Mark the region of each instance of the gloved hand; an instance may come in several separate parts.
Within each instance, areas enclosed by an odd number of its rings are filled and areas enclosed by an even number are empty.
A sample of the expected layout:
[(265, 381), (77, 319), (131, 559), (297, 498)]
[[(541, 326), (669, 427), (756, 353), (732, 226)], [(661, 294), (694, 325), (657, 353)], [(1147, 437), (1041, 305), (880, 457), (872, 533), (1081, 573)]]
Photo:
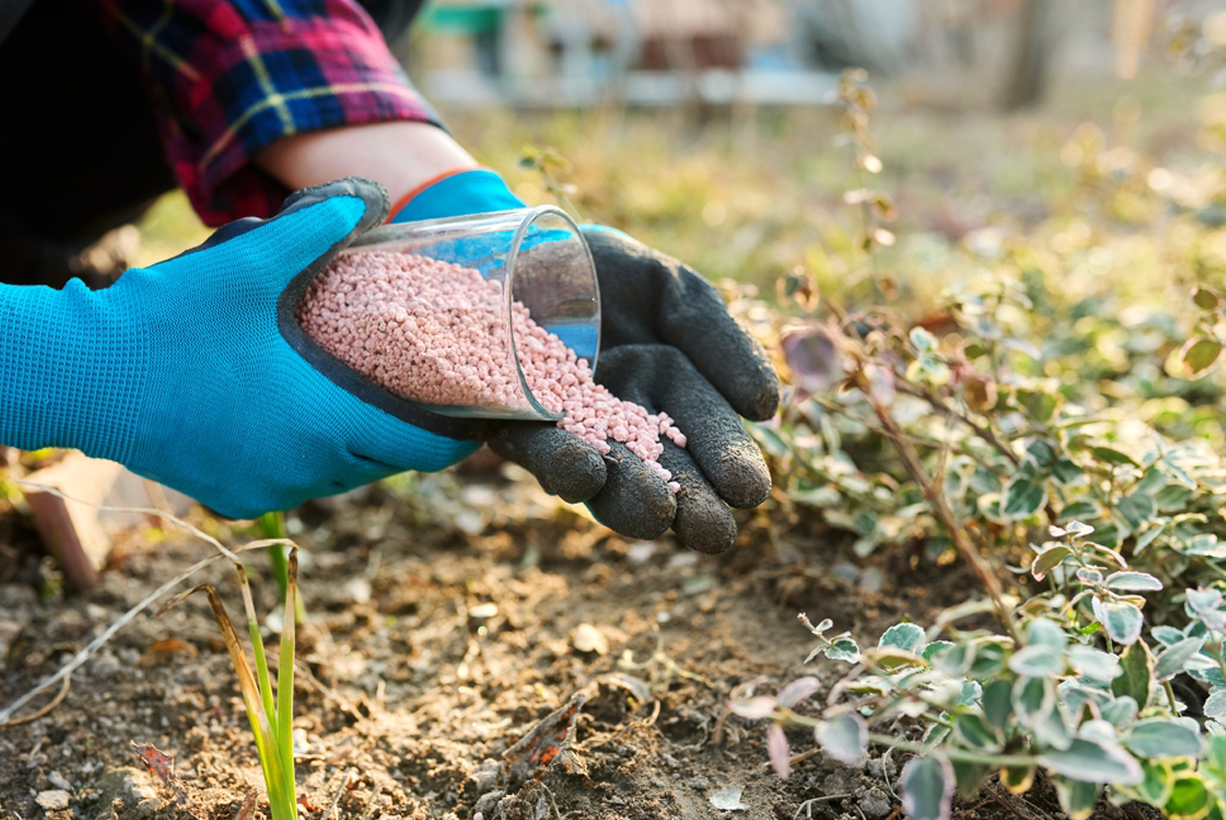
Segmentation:
[[(676, 494), (624, 446), (611, 441), (612, 453), (602, 458), (589, 444), (549, 423), (518, 422), (502, 426), (488, 442), (492, 450), (530, 470), (546, 490), (572, 502), (585, 501), (599, 521), (628, 536), (651, 540), (672, 526), (687, 547), (714, 554), (733, 546), (737, 524), (729, 507), (755, 507), (770, 494), (770, 476), (760, 452), (743, 427), (740, 416), (756, 420), (770, 419), (778, 404), (779, 381), (764, 351), (729, 314), (722, 298), (704, 278), (685, 265), (612, 229), (593, 227), (583, 229), (595, 262), (602, 300), (602, 342), (594, 379), (620, 398), (641, 404), (650, 412), (666, 411), (688, 439), (685, 450), (664, 439), (660, 461), (682, 487)], [(449, 176), (412, 198), (396, 218), (411, 220), (523, 207), (498, 176), (491, 171), (470, 171)]]
[(0, 286), (0, 441), (24, 449), (62, 445), (125, 464), (135, 472), (179, 490), (230, 517), (251, 518), (272, 509), (286, 509), (311, 498), (338, 493), (402, 471), (443, 469), (472, 453), (480, 443), (459, 438), (447, 419), (427, 413), (373, 385), (322, 351), (300, 330), (292, 314), (310, 279), (358, 234), (383, 221), (388, 211), (387, 193), (375, 183), (351, 178), (295, 193), (272, 220), (244, 219), (222, 227), (199, 247), (149, 268), (129, 270), (107, 290), (89, 291), (75, 280), (61, 291), (32, 286)]

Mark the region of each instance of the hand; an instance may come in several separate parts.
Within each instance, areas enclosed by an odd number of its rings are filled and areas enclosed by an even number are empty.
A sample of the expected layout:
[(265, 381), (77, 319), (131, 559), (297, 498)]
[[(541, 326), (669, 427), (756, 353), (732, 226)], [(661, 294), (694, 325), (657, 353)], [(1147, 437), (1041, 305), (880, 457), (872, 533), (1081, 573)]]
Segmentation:
[(602, 302), (602, 345), (594, 378), (620, 398), (641, 404), (650, 412), (666, 411), (689, 440), (683, 450), (664, 438), (660, 461), (682, 487), (676, 495), (621, 444), (611, 443), (613, 451), (602, 460), (588, 444), (552, 425), (529, 423), (508, 425), (488, 442), (494, 451), (532, 471), (545, 488), (570, 501), (584, 500), (601, 523), (632, 537), (654, 539), (671, 526), (686, 546), (707, 553), (722, 552), (733, 545), (737, 525), (729, 507), (753, 508), (770, 494), (770, 476), (758, 447), (744, 430), (740, 417), (768, 420), (777, 408), (779, 383), (764, 351), (731, 317), (722, 298), (703, 277), (676, 260), (651, 249), (618, 231), (591, 227), (584, 232), (595, 261)]
[(0, 288), (0, 315), (17, 316), (16, 348), (0, 338), (0, 440), (19, 447), (69, 446), (126, 464), (133, 471), (178, 489), (228, 517), (251, 518), (271, 509), (285, 509), (315, 497), (341, 492), (405, 470), (441, 470), (474, 452), (478, 442), (456, 438), (444, 421), (369, 383), (322, 351), (300, 330), (292, 314), (308, 282), (357, 235), (383, 221), (388, 209), (385, 189), (365, 180), (349, 179), (298, 192), (269, 220), (244, 219), (223, 227), (198, 248), (149, 268), (128, 270), (111, 288), (90, 292), (72, 283), (62, 291), (31, 287)]
[[(741, 417), (766, 421), (777, 409), (779, 381), (764, 351), (730, 315), (721, 296), (703, 277), (685, 265), (615, 230), (592, 226), (583, 230), (595, 263), (602, 304), (601, 346), (594, 378), (620, 398), (642, 404), (649, 412), (666, 411), (688, 439), (684, 450), (665, 438), (660, 462), (682, 487), (676, 494), (623, 445), (610, 441), (611, 453), (604, 457), (584, 441), (550, 423), (518, 422), (500, 427), (487, 442), (493, 451), (533, 472), (543, 488), (569, 502), (585, 502), (599, 521), (630, 538), (654, 539), (671, 526), (685, 545), (700, 552), (717, 553), (732, 547), (736, 534), (736, 521), (729, 507), (753, 508), (770, 494), (770, 475), (758, 447), (744, 429)], [(524, 207), (498, 175), (488, 170), (463, 170), (417, 192), (392, 221), (407, 221)]]

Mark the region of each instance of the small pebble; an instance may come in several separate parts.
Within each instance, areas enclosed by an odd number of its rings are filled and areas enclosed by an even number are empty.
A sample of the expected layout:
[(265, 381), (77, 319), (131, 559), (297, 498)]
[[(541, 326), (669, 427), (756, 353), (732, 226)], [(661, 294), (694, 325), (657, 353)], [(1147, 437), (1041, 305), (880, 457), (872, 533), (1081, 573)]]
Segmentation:
[(67, 809), (70, 801), (70, 796), (69, 792), (63, 789), (52, 789), (43, 791), (38, 793), (35, 798), (35, 802), (45, 810), (60, 810)]

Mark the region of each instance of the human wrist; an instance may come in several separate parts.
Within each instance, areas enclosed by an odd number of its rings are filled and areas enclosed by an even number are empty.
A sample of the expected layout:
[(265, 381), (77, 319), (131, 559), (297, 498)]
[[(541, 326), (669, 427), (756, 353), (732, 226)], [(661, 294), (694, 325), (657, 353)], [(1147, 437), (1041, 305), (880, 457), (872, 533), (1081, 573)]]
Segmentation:
[(446, 173), (411, 192), (399, 201), (393, 200), (391, 222), (404, 222), (516, 209), (526, 207), (525, 203), (511, 191), (502, 177), (494, 171), (484, 168), (458, 168)]
[(428, 122), (395, 121), (350, 126), (307, 132), (280, 139), (268, 146), (256, 156), (255, 163), (291, 190), (307, 188), (348, 177), (359, 177), (375, 181), (385, 188), (394, 203), (443, 175), (478, 167), (477, 161), (444, 130)]
[(142, 321), (123, 321), (115, 305), (120, 293), (115, 287), (93, 292), (74, 278), (61, 291), (42, 286), (0, 285), (0, 316), (6, 316), (5, 332), (0, 342), (0, 442), (20, 448), (67, 447), (79, 449), (89, 455), (124, 462), (135, 443), (134, 427), (149, 368), (147, 329)]

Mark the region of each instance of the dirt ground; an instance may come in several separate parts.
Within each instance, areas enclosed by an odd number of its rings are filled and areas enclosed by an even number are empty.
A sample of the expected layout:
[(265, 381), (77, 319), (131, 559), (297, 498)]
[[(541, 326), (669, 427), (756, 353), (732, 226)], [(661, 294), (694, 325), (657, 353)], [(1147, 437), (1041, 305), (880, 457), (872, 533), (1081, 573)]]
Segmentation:
[[(770, 691), (804, 673), (835, 681), (840, 663), (802, 664), (812, 644), (796, 614), (830, 618), (864, 643), (904, 617), (920, 620), (976, 589), (970, 573), (882, 549), (868, 561), (854, 561), (842, 540), (809, 522), (773, 523), (769, 508), (742, 515), (740, 544), (718, 558), (690, 553), (671, 540), (628, 542), (543, 493), (519, 468), (486, 459), (449, 474), (404, 479), (305, 506), (290, 515), (291, 532), (304, 551), (300, 581), (308, 616), (300, 631), (295, 720), (300, 804), (303, 818), (503, 818), (510, 820), (577, 818), (700, 818), (886, 820), (902, 817), (894, 784), (904, 759), (876, 748), (862, 764), (849, 768), (817, 753), (796, 762), (790, 780), (780, 781), (767, 764), (764, 726), (722, 714), (735, 685), (762, 675)], [(255, 748), (227, 653), (202, 596), (193, 596), (159, 619), (142, 611), (72, 675), (65, 697), (43, 717), (0, 730), (0, 819), (107, 820), (112, 818), (232, 820), (248, 794), (258, 790), (257, 815), (268, 816)], [(121, 542), (99, 588), (82, 595), (63, 590), (20, 513), (0, 514), (0, 708), (31, 688), (157, 587), (212, 551), (210, 545), (171, 529), (145, 528)], [(980, 795), (955, 807), (957, 820), (1064, 817), (1044, 783), (1018, 798), (990, 782)], [(585, 697), (566, 748), (545, 766), (510, 748), (578, 693)], [(134, 742), (174, 755), (181, 796), (143, 771)], [(216, 584), (234, 617), (242, 614), (232, 571), (223, 560), (185, 581)], [(263, 553), (249, 553), (260, 611), (268, 613), (276, 598)], [(192, 519), (234, 545), (256, 536), (200, 515)], [(1103, 807), (1099, 817), (1159, 817), (1147, 807)], [(811, 734), (790, 733), (794, 754), (815, 749)], [(27, 714), (53, 700), (55, 686), (22, 711)]]

